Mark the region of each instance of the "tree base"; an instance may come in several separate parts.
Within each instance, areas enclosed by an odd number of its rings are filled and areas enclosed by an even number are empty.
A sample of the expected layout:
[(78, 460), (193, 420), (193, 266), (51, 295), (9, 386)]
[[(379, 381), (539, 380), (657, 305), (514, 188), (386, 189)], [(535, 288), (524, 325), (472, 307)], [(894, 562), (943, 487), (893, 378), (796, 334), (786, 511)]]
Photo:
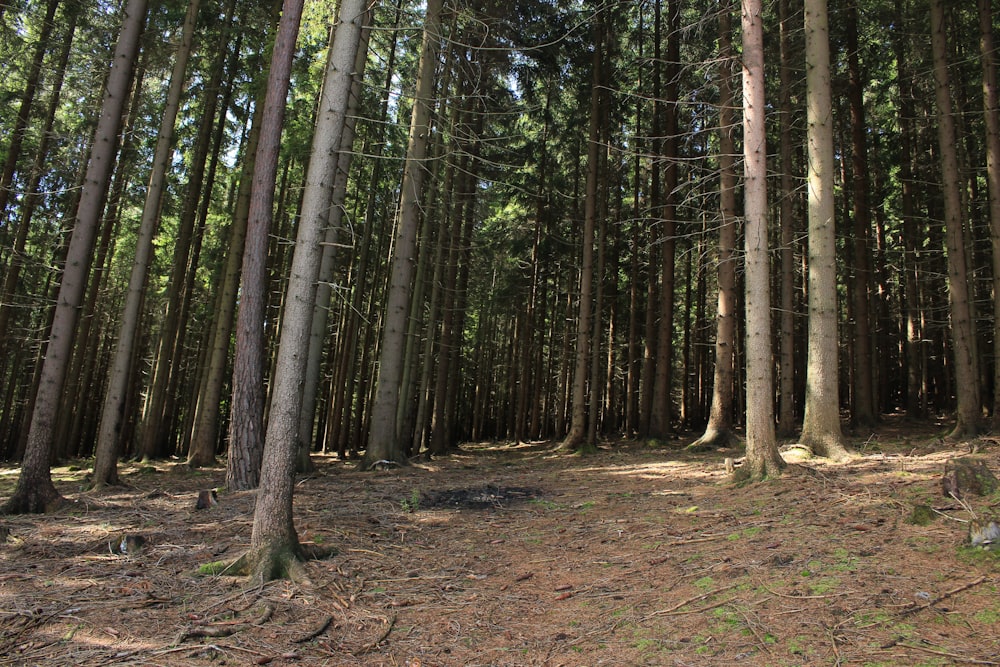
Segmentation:
[(709, 428), (701, 437), (683, 449), (688, 452), (702, 452), (729, 447), (730, 445), (735, 444), (738, 440), (734, 434), (728, 429), (719, 429)]
[(313, 544), (295, 544), (279, 543), (268, 543), (247, 552), (231, 564), (218, 573), (220, 574), (249, 577), (255, 583), (259, 584), (279, 579), (288, 579), (297, 583), (309, 583), (309, 578), (303, 566), (305, 560), (315, 560), (327, 558), (337, 554), (337, 549)]
[(370, 461), (364, 457), (357, 468), (361, 471), (387, 471), (405, 467), (410, 465), (410, 461), (403, 457), (402, 460), (390, 459), (381, 459)]
[(19, 485), (12, 496), (0, 507), (0, 515), (39, 514), (49, 513), (57, 510), (65, 504), (66, 500), (50, 482), (46, 484), (41, 484), (37, 486), (29, 485), (23, 488)]

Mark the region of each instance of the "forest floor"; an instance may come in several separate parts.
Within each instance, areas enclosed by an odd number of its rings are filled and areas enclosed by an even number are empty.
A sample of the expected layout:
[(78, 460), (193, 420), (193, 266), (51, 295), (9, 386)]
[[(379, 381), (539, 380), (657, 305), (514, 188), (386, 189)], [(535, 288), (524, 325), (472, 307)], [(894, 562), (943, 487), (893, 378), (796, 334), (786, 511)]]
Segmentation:
[[(873, 435), (852, 440), (858, 456), (841, 465), (814, 459), (792, 465), (780, 479), (738, 488), (727, 481), (723, 459), (741, 455), (738, 450), (694, 454), (679, 451), (684, 439), (656, 447), (636, 442), (607, 442), (592, 456), (559, 455), (549, 444), (466, 444), (454, 456), (389, 472), (361, 473), (349, 462), (317, 456), (317, 473), (299, 479), (294, 502), (299, 539), (338, 548), (336, 557), (307, 563), (308, 582), (275, 581), (258, 587), (241, 578), (199, 573), (199, 566), (236, 557), (249, 545), (254, 494), (219, 492), (218, 505), (196, 511), (197, 492), (223, 484), (224, 468), (191, 471), (179, 462), (121, 466), (127, 486), (95, 494), (81, 492), (84, 469), (54, 468), (56, 484), (71, 502), (53, 515), (0, 518), (9, 535), (0, 548), (0, 665), (384, 665), (420, 667), (463, 665), (1000, 665), (1000, 557), (965, 545), (971, 510), (981, 517), (1000, 511), (1000, 494), (968, 499), (966, 507), (942, 495), (940, 479), (947, 459), (976, 449), (993, 472), (1000, 471), (1000, 443), (989, 439), (947, 444), (934, 431), (888, 422)], [(912, 523), (913, 508), (924, 504), (936, 510), (927, 526)], [(0, 468), (0, 497), (9, 494), (18, 471)]]

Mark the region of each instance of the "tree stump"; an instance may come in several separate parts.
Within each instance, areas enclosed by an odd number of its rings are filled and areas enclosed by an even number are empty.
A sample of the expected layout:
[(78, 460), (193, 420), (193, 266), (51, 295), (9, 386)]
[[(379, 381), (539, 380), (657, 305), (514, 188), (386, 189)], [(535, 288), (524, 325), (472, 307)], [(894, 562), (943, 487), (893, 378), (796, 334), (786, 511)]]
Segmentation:
[(1000, 488), (1000, 482), (981, 459), (972, 457), (951, 458), (946, 464), (944, 475), (942, 479), (942, 490), (946, 497), (954, 496), (959, 499), (971, 495), (987, 496)]

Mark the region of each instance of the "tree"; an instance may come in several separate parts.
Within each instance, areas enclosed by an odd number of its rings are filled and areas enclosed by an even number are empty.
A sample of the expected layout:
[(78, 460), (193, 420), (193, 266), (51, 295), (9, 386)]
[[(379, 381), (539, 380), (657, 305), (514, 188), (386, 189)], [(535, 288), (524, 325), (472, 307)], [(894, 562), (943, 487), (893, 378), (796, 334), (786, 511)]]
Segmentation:
[(57, 297), (46, 354), (40, 373), (40, 388), (35, 401), (21, 473), (13, 495), (0, 509), (2, 513), (41, 513), (62, 501), (52, 482), (49, 468), (57, 412), (73, 345), (79, 310), (85, 291), (94, 240), (107, 195), (109, 181), (118, 146), (118, 137), (124, 104), (131, 84), (133, 67), (146, 17), (147, 0), (130, 0), (125, 8), (123, 21), (106, 83), (100, 115), (91, 148), (88, 164)]
[(746, 462), (739, 474), (744, 478), (756, 480), (779, 475), (784, 465), (777, 448), (774, 430), (774, 419), (770, 309), (770, 275), (768, 258), (766, 132), (763, 21), (762, 0), (742, 0), (743, 65), (744, 189), (744, 204), (746, 269), (746, 293), (745, 302), (746, 332)]
[(572, 391), (572, 404), (570, 430), (559, 447), (565, 450), (572, 450), (594, 448), (593, 443), (586, 443), (587, 419), (597, 419), (592, 413), (597, 407), (592, 405), (588, 416), (588, 386), (596, 378), (590, 378), (588, 371), (592, 341), (595, 337), (593, 329), (594, 247), (597, 206), (601, 130), (602, 60), (602, 19), (599, 15), (595, 27), (595, 45), (592, 60), (592, 78), (587, 159), (587, 173), (585, 191), (584, 220), (582, 235), (582, 258), (580, 267), (579, 298)]
[(962, 177), (956, 152), (956, 131), (952, 108), (947, 56), (947, 43), (944, 7), (942, 0), (930, 0), (931, 39), (942, 191), (944, 198), (945, 232), (948, 270), (948, 287), (952, 333), (956, 407), (956, 423), (950, 435), (953, 439), (976, 434), (979, 430), (980, 412), (979, 386), (974, 355), (974, 329), (970, 304), (962, 200)]
[(125, 399), (128, 388), (142, 305), (144, 300), (148, 269), (152, 260), (153, 242), (160, 217), (168, 170), (172, 161), (176, 120), (186, 77), (187, 62), (191, 53), (199, 4), (199, 0), (190, 0), (185, 18), (180, 45), (175, 58), (160, 126), (140, 224), (132, 269), (120, 328), (115, 350), (110, 382), (105, 395), (92, 480), (94, 487), (118, 484), (116, 463), (119, 450)]
[(719, 125), (720, 223), (717, 267), (718, 285), (717, 329), (715, 351), (715, 368), (711, 409), (705, 433), (691, 447), (725, 447), (733, 437), (731, 433), (734, 390), (734, 357), (736, 338), (736, 274), (734, 253), (737, 233), (736, 227), (737, 205), (736, 197), (737, 179), (735, 168), (735, 102), (732, 87), (730, 66), (733, 60), (731, 26), (731, 6), (728, 0), (723, 0), (719, 5), (720, 72), (718, 76), (719, 84)]
[(808, 291), (809, 305), (807, 383), (804, 420), (800, 441), (811, 448), (816, 454), (838, 460), (846, 458), (840, 422), (839, 399), (836, 270), (836, 249), (833, 132), (830, 73), (829, 27), (826, 0), (806, 0), (804, 16), (806, 44), (808, 182)]
[(406, 465), (405, 447), (397, 427), (397, 405), (400, 399), (400, 384), (403, 372), (405, 340), (412, 287), (420, 204), (424, 179), (425, 159), (429, 140), (434, 78), (441, 35), (441, 18), (442, 0), (429, 0), (427, 4), (421, 50), (394, 241), (379, 358), (377, 379), (367, 448), (361, 466), (370, 470), (378, 461), (390, 461)]
[(264, 393), (263, 389), (264, 349), (264, 319), (267, 282), (266, 263), (280, 145), (292, 64), (304, 0), (284, 0), (273, 47), (267, 83), (249, 205), (248, 218), (241, 273), (242, 285), (237, 323), (229, 452), (226, 478), (229, 489), (242, 490), (256, 488), (259, 482), (264, 445)]
[[(987, 177), (989, 192), (989, 218), (990, 222), (994, 295), (1000, 294), (1000, 95), (997, 88), (997, 70), (992, 29), (992, 13), (990, 0), (978, 0), (981, 63), (983, 79), (984, 114), (986, 127)], [(994, 298), (994, 398), (992, 409), (992, 431), (1000, 430), (1000, 363), (1000, 299)]]
[(869, 200), (870, 181), (868, 163), (871, 158), (867, 138), (868, 127), (866, 123), (864, 104), (864, 87), (858, 53), (858, 11), (856, 0), (851, 0), (845, 10), (846, 15), (848, 68), (849, 74), (848, 97), (850, 112), (852, 154), (851, 159), (853, 214), (853, 248), (854, 278), (852, 282), (854, 323), (853, 352), (852, 423), (862, 427), (872, 427), (877, 421), (877, 404), (873, 384), (874, 372), (873, 368), (870, 295), (872, 280), (870, 241), (871, 233), (871, 216)]
[(791, 436), (795, 429), (795, 306), (794, 244), (795, 230), (793, 172), (792, 101), (791, 97), (792, 83), (789, 0), (778, 0), (780, 63), (779, 67), (780, 91), (778, 116), (779, 124), (780, 186), (779, 203), (780, 237), (780, 314), (779, 397), (778, 428), (781, 436)]
[(308, 344), (315, 301), (316, 281), (319, 274), (330, 190), (336, 170), (356, 55), (365, 16), (365, 0), (343, 0), (330, 54), (303, 197), (301, 216), (292, 262), (282, 323), (257, 501), (249, 551), (234, 566), (235, 570), (266, 580), (287, 575), (295, 578), (299, 576), (297, 562), (305, 554), (294, 529), (292, 507), (298, 440), (299, 415), (302, 401), (300, 388), (305, 376)]

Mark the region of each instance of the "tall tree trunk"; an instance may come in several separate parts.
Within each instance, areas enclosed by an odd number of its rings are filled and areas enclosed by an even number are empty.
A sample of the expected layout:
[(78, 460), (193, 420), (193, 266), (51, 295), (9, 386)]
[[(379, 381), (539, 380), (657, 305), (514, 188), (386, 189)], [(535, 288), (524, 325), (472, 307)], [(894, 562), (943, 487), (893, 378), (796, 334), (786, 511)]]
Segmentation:
[(653, 159), (665, 159), (663, 191), (664, 205), (655, 214), (662, 226), (658, 245), (661, 251), (661, 284), (658, 307), (659, 321), (657, 330), (656, 359), (650, 427), (650, 436), (662, 438), (672, 435), (671, 419), (673, 411), (671, 393), (673, 381), (673, 322), (674, 316), (676, 223), (678, 198), (677, 191), (679, 175), (678, 98), (680, 70), (680, 0), (668, 0), (667, 18), (668, 27), (666, 65), (665, 115), (663, 153)]
[[(900, 192), (904, 250), (903, 260), (903, 308), (906, 338), (904, 349), (906, 376), (905, 405), (907, 418), (913, 419), (923, 416), (922, 403), (926, 401), (926, 395), (923, 391), (923, 331), (920, 312), (920, 288), (917, 265), (919, 244), (914, 199), (913, 151), (912, 144), (913, 131), (912, 120), (915, 116), (912, 88), (906, 49), (904, 26), (893, 26), (893, 45), (896, 61), (899, 101), (898, 119), (900, 131), (899, 177), (901, 188)], [(896, 16), (904, 17), (904, 0), (896, 0)]]
[(721, 0), (719, 10), (720, 67), (719, 80), (719, 129), (720, 221), (718, 257), (718, 286), (717, 328), (715, 351), (715, 368), (711, 408), (706, 432), (691, 446), (696, 447), (725, 447), (732, 438), (732, 421), (734, 390), (734, 354), (736, 339), (736, 274), (734, 254), (737, 234), (736, 219), (738, 214), (736, 192), (738, 183), (735, 168), (735, 97), (732, 89), (731, 68), (733, 61), (731, 22), (732, 5), (729, 0)]
[(790, 437), (795, 429), (795, 277), (795, 234), (793, 166), (792, 110), (791, 90), (792, 80), (789, 0), (779, 0), (780, 43), (780, 64), (779, 68), (780, 86), (779, 114), (780, 190), (779, 218), (781, 239), (780, 248), (780, 310), (779, 398), (778, 431), (781, 436)]
[[(317, 281), (316, 298), (308, 347), (308, 356), (302, 392), (302, 407), (299, 424), (299, 441), (301, 445), (298, 457), (298, 469), (304, 473), (312, 468), (309, 453), (312, 447), (317, 393), (319, 388), (322, 357), (327, 332), (339, 231), (344, 217), (349, 174), (352, 161), (357, 116), (356, 111), (360, 101), (361, 84), (367, 59), (368, 40), (371, 28), (369, 20), (365, 20), (359, 43), (356, 48), (356, 59), (351, 71), (352, 77), (345, 123), (335, 162), (334, 176), (329, 194), (328, 215), (326, 222), (321, 262)], [(330, 79), (335, 78), (337, 74), (329, 63), (324, 88), (331, 85)], [(334, 55), (331, 47), (330, 59)]]
[(827, 0), (806, 0), (804, 16), (806, 41), (808, 180), (809, 211), (808, 216), (808, 278), (809, 320), (806, 403), (801, 441), (819, 455), (838, 460), (846, 458), (839, 416), (836, 251), (833, 127), (831, 92)]
[(873, 282), (871, 251), (871, 215), (868, 196), (870, 185), (868, 162), (870, 158), (867, 140), (868, 129), (866, 122), (863, 98), (864, 86), (858, 54), (858, 10), (856, 1), (852, 0), (845, 9), (846, 16), (847, 48), (849, 77), (848, 98), (850, 106), (853, 191), (853, 255), (854, 265), (853, 298), (854, 324), (853, 354), (854, 360), (851, 422), (860, 427), (869, 428), (877, 422), (877, 403), (873, 386), (874, 374), (871, 327), (871, 297)]
[(979, 431), (980, 409), (978, 376), (974, 356), (974, 326), (971, 315), (964, 231), (963, 209), (961, 200), (962, 176), (958, 166), (955, 123), (952, 107), (947, 57), (947, 43), (943, 0), (930, 0), (931, 40), (938, 127), (938, 145), (940, 157), (941, 185), (944, 197), (945, 232), (946, 242), (956, 404), (956, 425), (949, 436), (956, 438), (973, 435)]
[(779, 475), (784, 465), (778, 452), (774, 428), (773, 381), (770, 311), (770, 281), (767, 218), (766, 109), (764, 71), (763, 11), (762, 0), (742, 0), (743, 65), (744, 157), (745, 171), (744, 204), (746, 266), (745, 310), (746, 326), (746, 392), (747, 396), (745, 469), (739, 473), (748, 479), (757, 480)]
[(303, 555), (293, 524), (293, 494), (297, 452), (299, 447), (298, 432), (302, 382), (305, 375), (306, 353), (315, 301), (316, 281), (319, 273), (329, 197), (345, 122), (354, 64), (365, 16), (365, 0), (342, 0), (314, 135), (281, 327), (256, 508), (249, 552), (244, 558), (247, 570), (259, 578), (266, 579), (287, 574), (293, 578), (298, 574), (294, 560)]
[[(262, 114), (260, 136), (256, 154), (241, 272), (242, 284), (236, 334), (236, 347), (233, 368), (233, 393), (226, 481), (228, 488), (235, 490), (253, 489), (259, 484), (264, 445), (264, 329), (267, 282), (267, 254), (282, 130), (291, 69), (304, 0), (284, 0), (273, 48)], [(269, 528), (281, 528), (276, 523)]]
[[(45, 15), (43, 19), (34, 54), (27, 76), (25, 88), (22, 95), (14, 126), (9, 132), (10, 143), (7, 148), (6, 157), (0, 177), (0, 223), (3, 223), (13, 184), (13, 177), (17, 167), (36, 91), (41, 81), (44, 57), (50, 45), (49, 41), (54, 24), (54, 18), (60, 0), (47, 0)], [(70, 12), (77, 13), (75, 8), (71, 8)], [(0, 329), (0, 340), (4, 332)]]
[(168, 168), (172, 159), (176, 120), (185, 81), (187, 62), (191, 53), (199, 0), (190, 0), (182, 31), (181, 42), (175, 58), (156, 144), (152, 166), (136, 243), (136, 248), (114, 358), (110, 381), (104, 399), (92, 481), (94, 487), (118, 483), (116, 466), (118, 453), (121, 447), (120, 436), (131, 360), (140, 318), (147, 275), (152, 259), (153, 241), (160, 218)]
[(995, 432), (1000, 430), (1000, 298), (995, 297), (1000, 294), (1000, 95), (997, 88), (997, 69), (992, 24), (992, 10), (990, 0), (978, 0), (980, 44), (983, 78), (984, 112), (987, 131), (987, 177), (989, 193), (994, 305), (994, 371), (993, 382), (994, 390), (991, 429)]
[(585, 193), (584, 217), (582, 235), (582, 256), (580, 268), (579, 292), (574, 369), (572, 383), (572, 405), (569, 431), (559, 447), (564, 450), (584, 450), (593, 448), (586, 440), (588, 416), (588, 396), (590, 348), (593, 335), (593, 312), (594, 246), (596, 222), (599, 168), (601, 99), (602, 65), (603, 13), (595, 18), (595, 46), (592, 59), (592, 79)]
[[(210, 337), (210, 351), (202, 390), (199, 394), (188, 457), (189, 465), (209, 465), (214, 462), (216, 445), (219, 439), (220, 404), (229, 361), (232, 332), (249, 216), (251, 189), (262, 124), (260, 112), (254, 111), (244, 151), (235, 205), (229, 232), (229, 244), (223, 269), (222, 284), (217, 298), (213, 328)], [(265, 89), (261, 89), (256, 98), (255, 109), (263, 109)]]
[(396, 229), (379, 359), (375, 398), (372, 406), (369, 439), (362, 466), (367, 469), (383, 459), (406, 465), (405, 447), (397, 427), (397, 404), (400, 399), (400, 383), (403, 371), (406, 332), (413, 278), (420, 204), (424, 178), (424, 163), (429, 137), (434, 79), (440, 40), (442, 0), (428, 0), (417, 79)]
[(141, 33), (145, 24), (147, 0), (129, 0), (124, 12), (123, 24), (114, 53), (85, 177), (57, 297), (45, 358), (40, 371), (40, 388), (33, 408), (22, 471), (13, 495), (0, 509), (2, 513), (42, 512), (62, 499), (52, 483), (49, 469), (56, 417), (69, 363), (79, 311), (86, 287), (93, 244), (107, 194), (111, 172), (118, 148), (123, 106), (128, 96)]

